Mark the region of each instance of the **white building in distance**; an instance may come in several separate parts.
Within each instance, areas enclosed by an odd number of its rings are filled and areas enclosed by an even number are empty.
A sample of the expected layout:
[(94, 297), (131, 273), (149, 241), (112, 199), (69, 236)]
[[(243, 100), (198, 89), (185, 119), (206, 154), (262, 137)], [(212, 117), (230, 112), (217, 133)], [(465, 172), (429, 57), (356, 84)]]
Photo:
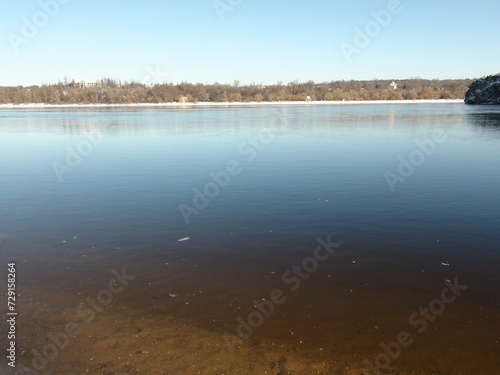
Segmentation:
[(80, 88), (87, 88), (96, 87), (100, 85), (100, 82), (93, 80), (89, 81), (85, 80), (81, 80), (81, 81), (76, 82), (76, 86)]

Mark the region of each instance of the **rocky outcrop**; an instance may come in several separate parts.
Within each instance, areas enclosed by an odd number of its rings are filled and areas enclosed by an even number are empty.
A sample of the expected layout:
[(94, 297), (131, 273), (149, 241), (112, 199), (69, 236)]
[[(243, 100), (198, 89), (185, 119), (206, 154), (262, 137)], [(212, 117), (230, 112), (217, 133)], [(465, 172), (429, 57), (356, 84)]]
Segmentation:
[(465, 101), (466, 104), (481, 104), (500, 105), (500, 74), (498, 74), (475, 80), (470, 86), (466, 94)]

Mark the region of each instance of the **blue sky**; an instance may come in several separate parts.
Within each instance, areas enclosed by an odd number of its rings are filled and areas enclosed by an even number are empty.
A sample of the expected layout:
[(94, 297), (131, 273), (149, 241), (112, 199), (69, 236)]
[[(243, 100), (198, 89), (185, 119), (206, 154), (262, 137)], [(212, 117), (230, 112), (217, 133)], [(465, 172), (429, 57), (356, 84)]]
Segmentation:
[[(97, 79), (107, 77), (124, 80), (181, 82), (228, 83), (238, 80), (244, 83), (267, 83), (314, 80), (318, 82), (347, 79), (399, 79), (419, 76), (423, 78), (473, 78), (500, 72), (500, 21), (500, 2), (496, 0), (419, 0), (400, 0), (400, 12), (391, 15), (391, 21), (377, 28), (372, 12), (387, 10), (392, 0), (380, 0), (351, 2), (331, 0), (300, 1), (290, 0), (234, 0), (186, 0), (180, 1), (158, 0), (58, 0), (24, 1), (4, 0), (0, 4), (0, 85), (24, 85), (56, 82), (60, 79)], [(367, 27), (372, 27), (369, 46), (355, 45), (356, 28), (365, 32)], [(357, 49), (347, 60), (341, 47), (348, 45)], [(23, 29), (27, 21), (36, 25), (32, 36)], [(44, 10), (42, 4), (57, 2), (59, 9)], [(213, 3), (228, 9), (221, 19)]]

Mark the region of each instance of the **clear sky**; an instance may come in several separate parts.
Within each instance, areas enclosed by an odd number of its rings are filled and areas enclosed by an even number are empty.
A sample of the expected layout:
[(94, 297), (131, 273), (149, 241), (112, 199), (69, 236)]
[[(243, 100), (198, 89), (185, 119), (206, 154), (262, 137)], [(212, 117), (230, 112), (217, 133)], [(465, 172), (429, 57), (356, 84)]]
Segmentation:
[[(52, 83), (64, 78), (93, 80), (107, 77), (123, 80), (174, 82), (233, 83), (234, 79), (246, 83), (269, 83), (313, 80), (317, 82), (346, 79), (399, 79), (419, 76), (423, 78), (474, 78), (500, 72), (500, 0), (400, 0), (400, 6), (387, 23), (388, 16), (377, 22), (371, 12), (387, 10), (392, 0), (355, 1), (321, 0), (303, 1), (289, 0), (145, 0), (141, 1), (121, 0), (3, 0), (0, 4), (0, 85), (23, 85)], [(370, 31), (369, 42), (355, 39), (357, 29)], [(352, 45), (350, 58), (342, 51)]]

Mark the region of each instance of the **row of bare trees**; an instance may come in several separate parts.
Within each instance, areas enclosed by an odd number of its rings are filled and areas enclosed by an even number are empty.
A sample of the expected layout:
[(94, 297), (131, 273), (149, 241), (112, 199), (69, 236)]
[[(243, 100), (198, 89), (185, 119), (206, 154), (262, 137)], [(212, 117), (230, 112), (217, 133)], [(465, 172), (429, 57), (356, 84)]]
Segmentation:
[(11, 103), (15, 104), (32, 103), (65, 104), (98, 104), (154, 103), (185, 102), (229, 102), (294, 101), (318, 100), (322, 101), (365, 100), (440, 99), (454, 99), (463, 98), (472, 80), (428, 80), (416, 78), (397, 81), (397, 90), (390, 86), (391, 81), (381, 80), (359, 81), (336, 81), (321, 83), (296, 81), (285, 84), (280, 82), (270, 85), (253, 84), (241, 85), (237, 80), (232, 84), (214, 84), (168, 83), (153, 85), (147, 85), (135, 82), (120, 82), (110, 79), (101, 79), (96, 87), (81, 87), (75, 82), (61, 82), (50, 85), (23, 87), (0, 87), (0, 103)]

